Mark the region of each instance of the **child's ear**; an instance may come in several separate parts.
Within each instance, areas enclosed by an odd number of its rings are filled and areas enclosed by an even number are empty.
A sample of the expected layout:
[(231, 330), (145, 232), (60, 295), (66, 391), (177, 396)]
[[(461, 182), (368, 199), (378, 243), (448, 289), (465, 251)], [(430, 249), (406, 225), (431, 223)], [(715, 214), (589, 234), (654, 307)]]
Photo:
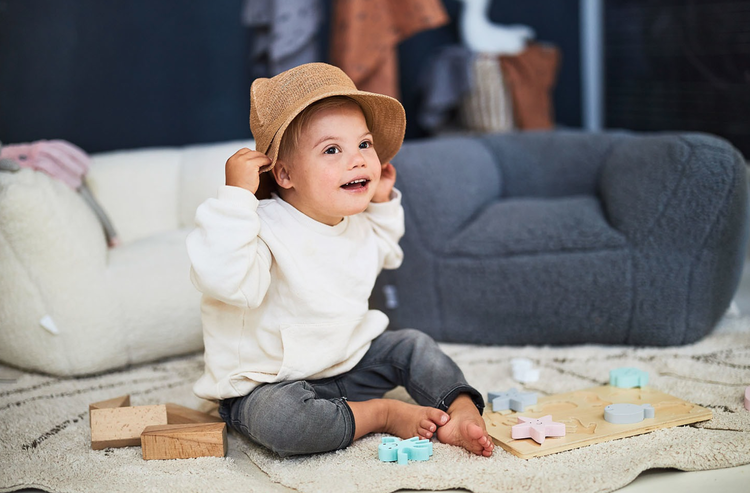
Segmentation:
[(281, 160), (277, 160), (276, 164), (271, 170), (278, 186), (285, 189), (289, 189), (293, 186), (292, 182), (287, 165)]

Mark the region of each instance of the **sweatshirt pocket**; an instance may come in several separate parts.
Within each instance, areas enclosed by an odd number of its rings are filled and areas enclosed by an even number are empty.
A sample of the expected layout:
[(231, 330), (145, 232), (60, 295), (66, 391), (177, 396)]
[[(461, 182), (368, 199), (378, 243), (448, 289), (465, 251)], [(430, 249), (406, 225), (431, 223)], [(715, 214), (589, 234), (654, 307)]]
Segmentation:
[(356, 319), (341, 322), (309, 324), (286, 324), (281, 326), (280, 330), (283, 348), (283, 359), (281, 368), (276, 381), (289, 380), (298, 380), (307, 378), (342, 362), (352, 356), (363, 344), (370, 341), (359, 341), (356, 333), (362, 319)]

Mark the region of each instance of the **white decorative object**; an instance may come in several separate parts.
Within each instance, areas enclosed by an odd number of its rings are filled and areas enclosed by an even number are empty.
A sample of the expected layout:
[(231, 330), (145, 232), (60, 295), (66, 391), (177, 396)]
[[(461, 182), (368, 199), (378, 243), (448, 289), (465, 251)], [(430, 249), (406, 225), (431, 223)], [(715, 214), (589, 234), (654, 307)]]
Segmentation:
[(511, 361), (512, 372), (514, 380), (515, 380), (521, 383), (529, 383), (539, 381), (540, 371), (541, 370), (533, 368), (533, 363), (530, 359), (524, 358), (513, 358)]
[(460, 20), (460, 32), (463, 44), (473, 51), (498, 55), (515, 55), (524, 50), (528, 41), (536, 36), (533, 29), (524, 25), (505, 25), (492, 23), (488, 16), (489, 0), (458, 0), (465, 5)]

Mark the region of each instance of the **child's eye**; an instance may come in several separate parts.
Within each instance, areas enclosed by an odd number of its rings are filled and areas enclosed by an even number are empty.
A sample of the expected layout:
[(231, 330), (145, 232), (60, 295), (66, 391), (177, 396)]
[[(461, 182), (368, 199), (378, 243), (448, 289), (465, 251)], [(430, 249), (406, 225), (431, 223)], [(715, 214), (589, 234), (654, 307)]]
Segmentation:
[(364, 141), (360, 143), (359, 147), (360, 149), (364, 149), (371, 148), (373, 145), (371, 141)]
[(336, 154), (339, 152), (340, 152), (338, 148), (332, 146), (325, 149), (324, 152), (326, 154)]

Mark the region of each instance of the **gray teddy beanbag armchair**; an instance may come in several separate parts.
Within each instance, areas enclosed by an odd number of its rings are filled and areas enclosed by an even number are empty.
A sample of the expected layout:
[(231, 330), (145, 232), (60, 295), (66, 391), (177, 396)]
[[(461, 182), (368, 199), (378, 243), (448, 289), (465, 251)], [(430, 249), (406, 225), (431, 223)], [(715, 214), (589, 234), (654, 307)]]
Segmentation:
[(612, 132), (600, 134), (560, 131), (445, 138), (406, 143), (395, 160), (406, 216), (406, 234), (401, 243), (406, 257), (399, 270), (382, 272), (371, 303), (389, 314), (392, 327), (415, 327), (444, 342), (517, 345), (574, 344), (678, 345), (692, 342), (707, 334), (727, 309), (739, 282), (748, 238), (746, 164), (737, 150), (720, 138), (699, 134), (637, 134)]

